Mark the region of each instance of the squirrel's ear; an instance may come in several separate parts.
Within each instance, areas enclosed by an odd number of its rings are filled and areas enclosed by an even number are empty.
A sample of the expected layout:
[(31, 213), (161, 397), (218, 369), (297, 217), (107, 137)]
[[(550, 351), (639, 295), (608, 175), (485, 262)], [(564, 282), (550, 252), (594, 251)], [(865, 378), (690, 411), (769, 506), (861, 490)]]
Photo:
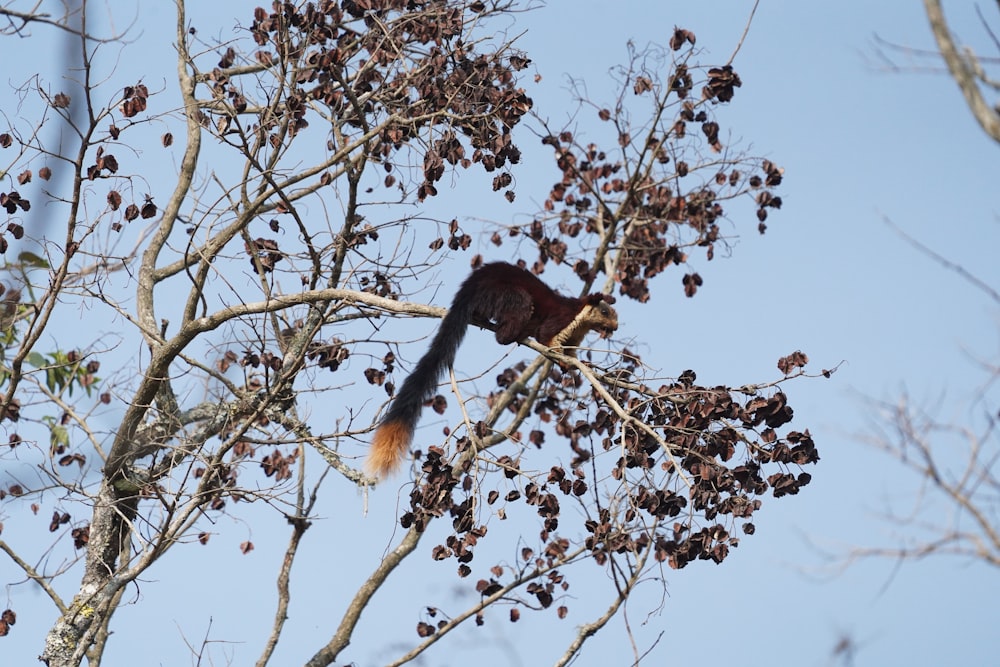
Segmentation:
[(613, 304), (617, 301), (613, 295), (602, 293), (591, 293), (586, 299), (586, 303), (593, 306), (596, 306), (602, 302), (605, 302), (609, 304)]

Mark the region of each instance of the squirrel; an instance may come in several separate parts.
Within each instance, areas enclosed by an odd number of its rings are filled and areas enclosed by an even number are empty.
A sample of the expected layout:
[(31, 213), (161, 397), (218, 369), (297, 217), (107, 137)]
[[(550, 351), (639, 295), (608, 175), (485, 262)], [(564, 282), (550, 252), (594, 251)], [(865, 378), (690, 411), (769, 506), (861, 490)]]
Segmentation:
[(461, 285), (429, 348), (406, 379), (375, 432), (365, 466), (369, 473), (379, 477), (390, 475), (397, 471), (411, 442), (424, 402), (430, 398), (442, 373), (452, 365), (469, 323), (494, 330), (497, 343), (505, 345), (532, 337), (542, 344), (554, 348), (567, 347), (566, 353), (572, 356), (588, 331), (598, 330), (605, 338), (618, 329), (618, 317), (611, 305), (615, 300), (613, 296), (602, 293), (593, 293), (583, 298), (563, 296), (552, 289), (528, 270), (505, 262), (487, 263), (474, 271)]

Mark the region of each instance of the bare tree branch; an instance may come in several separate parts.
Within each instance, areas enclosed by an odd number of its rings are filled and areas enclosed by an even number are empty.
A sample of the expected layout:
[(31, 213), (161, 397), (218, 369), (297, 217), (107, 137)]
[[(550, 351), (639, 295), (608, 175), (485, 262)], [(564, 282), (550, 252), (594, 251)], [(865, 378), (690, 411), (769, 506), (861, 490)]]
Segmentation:
[(887, 216), (883, 215), (882, 221), (910, 245), (946, 269), (958, 275), (971, 285), (985, 294), (996, 303), (1000, 305), (1000, 293), (990, 285), (970, 272), (963, 266), (944, 257), (920, 241), (908, 234)]
[[(903, 546), (856, 547), (849, 552), (848, 559), (853, 560), (872, 556), (906, 560), (944, 554), (969, 558), (995, 566), (1000, 566), (1000, 531), (992, 509), (993, 499), (1000, 486), (997, 469), (1000, 464), (1000, 438), (991, 420), (984, 431), (977, 433), (966, 427), (939, 422), (923, 411), (915, 408), (904, 395), (895, 403), (882, 402), (877, 404), (881, 414), (880, 421), (889, 432), (863, 437), (871, 446), (885, 453), (905, 469), (913, 473), (913, 479), (924, 489), (904, 514), (890, 507), (885, 520), (894, 527)], [(962, 442), (965, 446), (964, 458), (956, 455)], [(942, 514), (949, 517), (947, 521), (931, 518)]]
[(985, 132), (996, 142), (1000, 142), (1000, 112), (988, 104), (983, 97), (976, 71), (979, 66), (974, 56), (970, 52), (964, 56), (959, 53), (946, 20), (939, 0), (924, 0), (924, 5), (932, 31), (941, 54), (952, 76), (958, 85), (969, 108)]

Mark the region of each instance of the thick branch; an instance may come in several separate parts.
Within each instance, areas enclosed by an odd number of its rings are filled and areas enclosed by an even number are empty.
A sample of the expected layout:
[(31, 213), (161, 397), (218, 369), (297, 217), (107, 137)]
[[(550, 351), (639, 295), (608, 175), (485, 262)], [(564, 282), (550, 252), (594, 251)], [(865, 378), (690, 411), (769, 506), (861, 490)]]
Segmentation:
[(980, 125), (993, 140), (1000, 143), (1000, 114), (985, 101), (979, 88), (973, 67), (958, 51), (949, 29), (939, 0), (924, 0), (925, 9), (936, 41), (941, 54), (952, 76), (959, 86), (969, 108)]
[(177, 68), (178, 79), (185, 108), (186, 128), (186, 148), (180, 167), (177, 184), (163, 212), (162, 219), (143, 256), (138, 275), (137, 303), (139, 319), (142, 331), (152, 346), (156, 341), (155, 334), (157, 330), (154, 307), (155, 272), (160, 254), (169, 237), (181, 205), (190, 189), (201, 146), (201, 129), (198, 119), (198, 110), (195, 98), (195, 82), (188, 70), (189, 57), (186, 46), (187, 32), (183, 0), (177, 0), (177, 47), (178, 51)]
[(47, 577), (37, 572), (30, 564), (25, 561), (4, 541), (0, 539), (0, 550), (7, 554), (14, 562), (17, 566), (21, 568), (29, 578), (38, 584), (52, 600), (61, 613), (66, 613), (67, 610), (65, 604), (49, 582)]
[(435, 632), (423, 642), (401, 657), (390, 663), (386, 667), (398, 667), (415, 659), (450, 632), (469, 619), (474, 617), (483, 610), (507, 598), (512, 592), (528, 583), (539, 580), (548, 573), (563, 567), (576, 559), (586, 551), (585, 547), (580, 547), (543, 567), (523, 573), (491, 595), (484, 597), (476, 604), (463, 612), (452, 618), (446, 623), (437, 628)]
[(327, 645), (323, 647), (306, 663), (306, 667), (325, 667), (333, 662), (342, 650), (348, 646), (361, 614), (374, 595), (384, 584), (390, 573), (416, 548), (423, 533), (415, 528), (411, 528), (398, 546), (387, 555), (369, 578), (364, 582), (351, 602), (336, 632)]

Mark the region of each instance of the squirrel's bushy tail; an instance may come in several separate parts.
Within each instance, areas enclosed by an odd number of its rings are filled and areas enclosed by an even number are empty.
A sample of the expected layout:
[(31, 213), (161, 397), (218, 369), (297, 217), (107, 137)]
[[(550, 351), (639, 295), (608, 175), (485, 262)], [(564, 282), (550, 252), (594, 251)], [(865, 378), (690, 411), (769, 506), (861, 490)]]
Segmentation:
[(365, 466), (368, 473), (381, 477), (393, 474), (399, 467), (410, 445), (425, 401), (431, 397), (443, 372), (452, 366), (458, 349), (465, 335), (471, 316), (471, 301), (466, 296), (466, 289), (460, 289), (450, 310), (444, 318), (427, 351), (404, 382), (375, 432)]

